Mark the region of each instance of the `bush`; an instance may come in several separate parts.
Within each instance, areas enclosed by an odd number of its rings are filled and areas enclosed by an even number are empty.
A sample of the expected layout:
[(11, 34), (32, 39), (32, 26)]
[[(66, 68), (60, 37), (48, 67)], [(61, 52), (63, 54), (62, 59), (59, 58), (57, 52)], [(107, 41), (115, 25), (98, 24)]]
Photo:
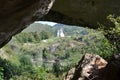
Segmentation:
[(0, 67), (2, 67), (1, 71), (2, 69), (3, 71), (4, 79), (7, 80), (11, 79), (9, 78), (15, 75), (19, 75), (20, 74), (19, 69), (19, 67), (9, 61), (8, 61), (4, 59), (0, 58)]
[(21, 65), (27, 65), (32, 66), (32, 64), (31, 60), (30, 55), (21, 55), (20, 58)]
[(114, 25), (114, 27), (112, 26), (110, 26), (106, 28), (104, 28), (104, 25), (100, 25), (101, 28), (99, 29), (102, 30), (105, 36), (110, 42), (114, 47), (114, 52), (112, 53), (119, 53), (120, 51), (120, 17), (115, 17), (114, 15), (110, 15), (106, 17), (108, 18), (107, 19), (111, 21)]
[(44, 68), (33, 67), (33, 72), (32, 73), (28, 72), (24, 73), (23, 74), (19, 76), (17, 75), (12, 77), (10, 80), (46, 80), (46, 72)]
[(2, 67), (0, 67), (0, 80), (4, 80), (3, 77), (4, 79), (3, 71), (4, 71)]
[(55, 73), (56, 77), (59, 77), (61, 69), (60, 71), (60, 64), (59, 60), (55, 60), (57, 61), (53, 64), (53, 72)]

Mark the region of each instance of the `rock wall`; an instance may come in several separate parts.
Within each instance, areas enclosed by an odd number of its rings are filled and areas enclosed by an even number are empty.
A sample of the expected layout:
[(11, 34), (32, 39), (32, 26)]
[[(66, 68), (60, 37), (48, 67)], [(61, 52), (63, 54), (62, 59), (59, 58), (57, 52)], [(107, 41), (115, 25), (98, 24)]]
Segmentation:
[[(120, 16), (120, 1), (118, 0), (56, 0), (53, 6), (52, 10), (45, 18), (45, 20), (55, 21), (58, 22), (62, 22), (62, 23), (75, 25), (86, 26), (93, 28), (97, 28), (98, 27), (98, 23), (99, 23), (109, 26), (110, 22), (105, 18), (110, 14), (114, 14), (116, 16)], [(56, 15), (51, 15), (54, 14)]]
[(51, 8), (54, 1), (55, 0), (0, 0), (0, 47), (1, 47), (5, 44), (11, 39), (12, 35), (14, 35), (18, 33), (24, 29), (28, 25), (36, 20), (37, 20), (43, 16), (43, 15), (47, 14), (50, 8)]
[[(24, 29), (28, 25), (36, 20), (46, 20), (58, 22), (62, 23), (75, 25), (86, 26), (92, 28), (98, 28), (98, 23), (108, 26), (112, 24), (106, 18), (109, 14), (113, 14), (116, 16), (120, 16), (120, 1), (118, 0), (56, 0), (53, 7), (49, 13), (48, 12), (52, 6), (54, 0), (0, 0), (0, 47), (1, 47), (5, 44), (11, 39), (12, 35), (14, 35), (18, 33)], [(47, 13), (49, 14), (43, 17), (43, 15), (47, 14)], [(41, 18), (42, 17), (44, 18)]]

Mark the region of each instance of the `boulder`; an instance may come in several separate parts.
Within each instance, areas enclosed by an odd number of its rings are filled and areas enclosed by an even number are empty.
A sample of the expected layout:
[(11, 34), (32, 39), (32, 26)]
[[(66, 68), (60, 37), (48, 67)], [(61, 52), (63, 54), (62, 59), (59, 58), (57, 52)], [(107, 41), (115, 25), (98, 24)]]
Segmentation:
[(114, 54), (111, 58), (109, 62), (107, 62), (99, 56), (98, 55), (90, 54), (85, 54), (76, 67), (70, 70), (65, 77), (64, 80), (120, 80), (120, 53), (118, 54)]
[(79, 62), (77, 66), (69, 71), (66, 76), (64, 80), (101, 80), (102, 76), (101, 78), (101, 75), (98, 74), (104, 70), (101, 69), (104, 69), (108, 63), (106, 62), (108, 61), (106, 61), (98, 55), (92, 54), (85, 54), (81, 60)]

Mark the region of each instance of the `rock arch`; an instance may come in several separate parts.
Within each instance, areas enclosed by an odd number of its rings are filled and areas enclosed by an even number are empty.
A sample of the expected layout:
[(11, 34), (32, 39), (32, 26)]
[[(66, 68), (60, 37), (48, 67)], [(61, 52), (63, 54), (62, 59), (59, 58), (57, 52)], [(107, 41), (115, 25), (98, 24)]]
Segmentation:
[[(120, 14), (120, 1), (118, 0), (56, 0), (56, 1), (54, 0), (0, 0), (0, 47), (1, 47), (5, 44), (11, 39), (12, 35), (14, 35), (18, 33), (28, 26), (26, 25), (28, 25), (36, 20), (45, 20), (58, 22), (68, 24), (75, 25), (86, 26), (91, 28), (95, 28), (99, 27), (96, 25), (99, 23), (109, 26), (110, 21), (106, 20), (106, 16), (110, 14), (114, 14), (115, 16), (119, 16)], [(53, 8), (52, 5), (54, 1), (55, 1)], [(47, 15), (43, 17), (46, 13)], [(50, 11), (49, 13), (48, 14), (49, 9)], [(51, 11), (50, 9), (52, 7)]]

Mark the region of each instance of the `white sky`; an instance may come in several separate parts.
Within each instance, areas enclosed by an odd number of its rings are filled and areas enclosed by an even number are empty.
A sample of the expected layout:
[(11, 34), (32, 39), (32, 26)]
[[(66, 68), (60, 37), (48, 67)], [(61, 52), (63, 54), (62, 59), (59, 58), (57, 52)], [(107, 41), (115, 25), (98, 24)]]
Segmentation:
[(34, 23), (39, 23), (46, 24), (52, 26), (53, 26), (58, 23), (46, 21), (37, 21)]

